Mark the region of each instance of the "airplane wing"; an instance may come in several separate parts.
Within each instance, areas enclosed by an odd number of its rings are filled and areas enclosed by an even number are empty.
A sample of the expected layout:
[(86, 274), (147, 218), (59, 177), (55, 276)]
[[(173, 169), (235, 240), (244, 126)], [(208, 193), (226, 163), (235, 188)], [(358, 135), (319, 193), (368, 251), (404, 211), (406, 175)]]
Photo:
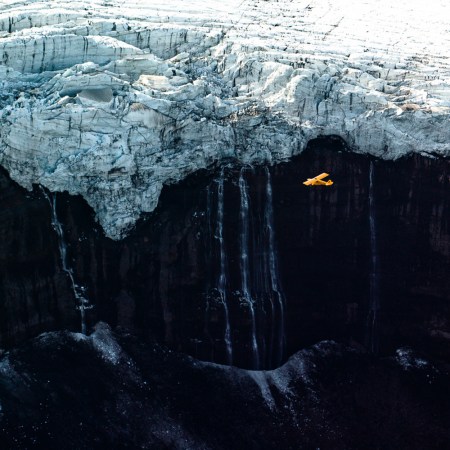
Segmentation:
[(321, 174), (313, 178), (316, 180), (321, 180), (326, 177), (330, 175), (327, 173), (321, 173)]

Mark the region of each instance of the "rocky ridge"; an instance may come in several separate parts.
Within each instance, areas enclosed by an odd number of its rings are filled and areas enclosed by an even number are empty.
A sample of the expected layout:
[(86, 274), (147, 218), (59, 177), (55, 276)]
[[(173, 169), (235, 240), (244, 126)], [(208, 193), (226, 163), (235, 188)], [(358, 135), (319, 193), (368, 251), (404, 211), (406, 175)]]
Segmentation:
[(268, 371), (251, 371), (202, 362), (151, 342), (139, 342), (133, 335), (112, 332), (106, 324), (99, 323), (89, 337), (77, 333), (61, 332), (43, 333), (20, 348), (0, 355), (0, 437), (5, 448), (101, 448), (184, 449), (219, 450), (231, 448), (292, 449), (327, 448), (342, 449), (378, 448), (443, 449), (448, 441), (449, 399), (449, 376), (445, 370), (405, 348), (399, 348), (393, 357), (374, 361), (362, 353), (330, 341), (324, 341), (295, 354), (279, 369)]
[(124, 236), (141, 214), (155, 209), (163, 185), (179, 181), (191, 173), (232, 159), (242, 164), (279, 162), (301, 152), (312, 138), (322, 135), (340, 135), (352, 150), (391, 160), (412, 152), (449, 157), (450, 65), (447, 57), (450, 41), (447, 27), (448, 5), (435, 1), (432, 6), (417, 2), (360, 2), (357, 9), (352, 2), (310, 1), (210, 1), (207, 8), (203, 2), (129, 2), (109, 1), (76, 2), (60, 1), (8, 1), (0, 7), (0, 117), (0, 163), (18, 183), (28, 188), (38, 183), (52, 190), (82, 195), (93, 208), (106, 234), (115, 240)]

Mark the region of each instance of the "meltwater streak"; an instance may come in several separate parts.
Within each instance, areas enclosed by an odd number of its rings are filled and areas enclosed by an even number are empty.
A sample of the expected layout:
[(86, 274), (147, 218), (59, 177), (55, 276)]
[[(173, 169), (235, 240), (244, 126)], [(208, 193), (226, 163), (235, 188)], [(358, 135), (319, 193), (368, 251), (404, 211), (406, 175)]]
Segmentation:
[[(278, 333), (276, 346), (277, 350), (275, 356), (276, 360), (274, 361), (277, 366), (280, 365), (284, 355), (286, 339), (285, 330), (285, 300), (280, 287), (278, 271), (277, 256), (275, 246), (275, 239), (273, 213), (273, 197), (271, 175), (268, 167), (265, 168), (266, 176), (266, 200), (264, 217), (265, 215), (265, 226), (268, 232), (268, 237), (267, 242), (268, 248), (267, 250), (271, 289), (272, 291), (271, 295), (274, 295), (278, 303), (279, 313)], [(272, 321), (275, 322), (275, 317), (272, 317)], [(273, 322), (273, 328), (275, 325)]]
[[(260, 368), (265, 368), (267, 365), (272, 367), (274, 349), (276, 346), (276, 327), (274, 323), (274, 318), (276, 314), (271, 287), (269, 265), (267, 228), (265, 225), (265, 198), (257, 193), (255, 205), (250, 204), (250, 224), (251, 246), (252, 250), (250, 259), (251, 293), (256, 310), (256, 316), (262, 318), (260, 324), (261, 330), (258, 336), (258, 341), (260, 361)], [(254, 179), (257, 173), (252, 167), (252, 176)], [(258, 208), (258, 201), (262, 203), (262, 207)], [(265, 310), (268, 305), (269, 310)]]
[(371, 160), (369, 171), (369, 218), (370, 240), (371, 264), (369, 282), (369, 309), (366, 328), (366, 342), (368, 347), (372, 353), (377, 353), (379, 344), (378, 339), (378, 318), (380, 306), (379, 301), (379, 266), (377, 248), (377, 236), (375, 211), (374, 188), (374, 164)]
[(244, 167), (241, 167), (239, 178), (240, 202), (240, 250), (241, 288), (243, 300), (247, 303), (250, 312), (252, 333), (251, 340), (252, 345), (253, 365), (253, 369), (259, 369), (260, 365), (258, 344), (256, 334), (256, 320), (254, 306), (254, 300), (251, 298), (249, 286), (249, 276), (250, 272), (249, 267), (249, 202), (248, 185), (244, 175)]
[(222, 169), (220, 178), (217, 182), (217, 212), (216, 237), (219, 242), (220, 268), (217, 287), (224, 310), (225, 320), (225, 329), (224, 340), (226, 345), (227, 361), (230, 366), (233, 362), (233, 351), (232, 346), (230, 321), (226, 290), (227, 286), (226, 265), (227, 265), (225, 244), (224, 239), (224, 172)]
[(56, 195), (50, 193), (50, 195), (42, 188), (44, 195), (50, 204), (52, 221), (52, 226), (56, 233), (58, 238), (58, 244), (60, 255), (62, 270), (68, 275), (75, 298), (77, 302), (77, 308), (80, 312), (81, 326), (81, 332), (86, 335), (87, 331), (86, 318), (86, 310), (92, 308), (93, 306), (89, 305), (89, 301), (83, 294), (85, 289), (83, 286), (79, 286), (74, 280), (73, 269), (68, 265), (67, 258), (67, 247), (62, 226), (58, 218), (56, 208)]
[[(211, 268), (213, 259), (212, 242), (213, 238), (212, 223), (212, 192), (211, 185), (209, 184), (206, 191), (206, 212), (207, 234), (208, 243), (207, 250), (207, 265), (208, 269)], [(205, 296), (204, 326), (203, 331), (205, 336), (209, 342), (213, 342), (212, 341), (209, 328), (210, 312), (210, 300), (209, 295), (211, 288), (210, 280), (211, 278), (209, 275), (207, 279), (208, 279), (207, 293)], [(214, 357), (211, 355), (212, 361)]]

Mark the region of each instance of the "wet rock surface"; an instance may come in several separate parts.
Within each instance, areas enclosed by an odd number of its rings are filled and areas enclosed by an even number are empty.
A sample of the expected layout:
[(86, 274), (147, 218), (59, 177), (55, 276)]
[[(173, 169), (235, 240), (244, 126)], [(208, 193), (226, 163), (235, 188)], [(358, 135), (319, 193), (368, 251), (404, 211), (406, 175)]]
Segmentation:
[[(212, 174), (202, 173), (164, 191), (159, 209), (140, 223), (129, 237), (119, 243), (105, 238), (90, 209), (81, 199), (57, 194), (56, 209), (66, 240), (67, 258), (77, 284), (84, 287), (92, 309), (86, 311), (88, 329), (98, 320), (129, 329), (204, 360), (228, 363), (226, 331), (228, 322), (234, 365), (251, 368), (253, 334), (256, 339), (261, 368), (273, 368), (279, 364), (278, 349), (282, 348), (282, 360), (304, 347), (327, 338), (370, 349), (372, 251), (370, 242), (369, 179), (370, 159), (346, 152), (339, 142), (329, 140), (310, 143), (310, 149), (293, 161), (270, 168), (278, 284), (285, 306), (285, 319), (282, 323), (278, 300), (271, 286), (265, 213), (267, 206), (267, 170), (263, 167), (246, 168), (243, 173), (248, 186), (249, 208), (249, 283), (255, 318), (254, 328), (248, 302), (242, 294), (241, 202), (239, 182), (240, 169), (232, 166), (224, 171), (224, 200), (223, 234), (226, 257), (226, 287), (228, 318), (219, 294), (220, 252), (217, 223), (219, 170)], [(389, 355), (399, 346), (410, 345), (432, 358), (449, 362), (449, 239), (450, 233), (448, 160), (414, 157), (394, 162), (374, 161), (373, 200), (377, 239), (377, 274), (379, 308), (376, 331), (379, 353)], [(65, 328), (80, 331), (80, 317), (70, 280), (63, 270), (57, 234), (52, 228), (50, 204), (37, 188), (32, 197), (3, 175), (2, 251), (1, 276), (1, 337), (3, 346), (10, 346), (43, 331)], [(307, 188), (300, 182), (327, 169), (335, 183), (331, 188)], [(284, 324), (285, 341), (280, 344), (279, 337)]]

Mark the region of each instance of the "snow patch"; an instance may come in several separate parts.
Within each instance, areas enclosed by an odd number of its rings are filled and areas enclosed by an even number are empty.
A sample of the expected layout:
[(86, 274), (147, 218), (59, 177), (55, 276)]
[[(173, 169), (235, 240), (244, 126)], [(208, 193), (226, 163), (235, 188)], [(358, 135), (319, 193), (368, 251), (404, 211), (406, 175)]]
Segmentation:
[(122, 350), (120, 346), (115, 339), (112, 333), (110, 328), (107, 324), (100, 322), (94, 327), (94, 331), (89, 337), (95, 349), (99, 352), (103, 359), (114, 365), (118, 365), (122, 358)]
[(248, 371), (248, 376), (254, 380), (260, 390), (261, 395), (269, 409), (272, 410), (276, 409), (275, 401), (271, 392), (270, 387), (268, 382), (268, 378), (273, 378), (268, 376), (268, 372), (260, 371)]
[(421, 358), (415, 356), (412, 349), (405, 348), (401, 348), (396, 350), (396, 354), (395, 359), (400, 366), (405, 370), (424, 369), (430, 366), (429, 362)]

